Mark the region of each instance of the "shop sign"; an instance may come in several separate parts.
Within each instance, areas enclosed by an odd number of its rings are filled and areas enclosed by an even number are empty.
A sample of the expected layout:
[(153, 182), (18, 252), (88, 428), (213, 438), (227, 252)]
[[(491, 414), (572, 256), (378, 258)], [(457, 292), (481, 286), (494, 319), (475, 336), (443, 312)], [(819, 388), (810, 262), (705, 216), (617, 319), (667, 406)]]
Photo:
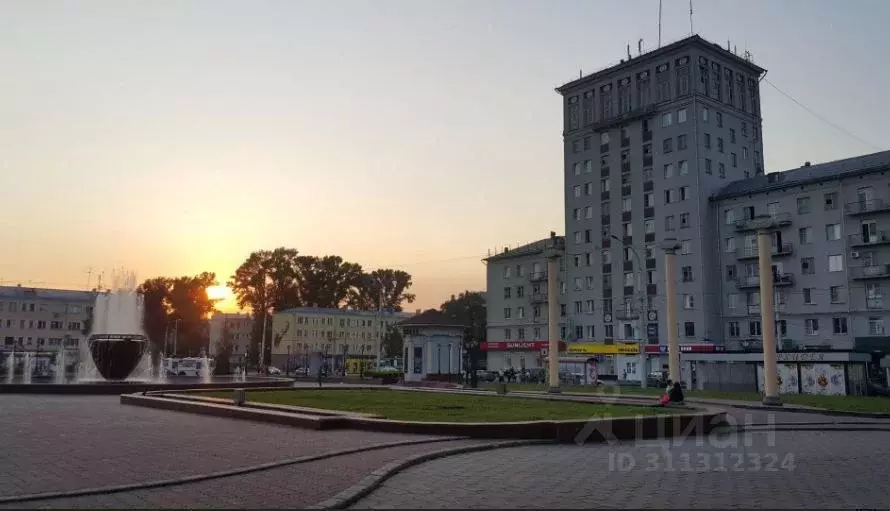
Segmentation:
[(640, 353), (638, 345), (634, 344), (611, 344), (589, 343), (569, 343), (566, 347), (566, 353), (571, 354), (588, 354), (611, 355), (623, 354), (632, 355)]

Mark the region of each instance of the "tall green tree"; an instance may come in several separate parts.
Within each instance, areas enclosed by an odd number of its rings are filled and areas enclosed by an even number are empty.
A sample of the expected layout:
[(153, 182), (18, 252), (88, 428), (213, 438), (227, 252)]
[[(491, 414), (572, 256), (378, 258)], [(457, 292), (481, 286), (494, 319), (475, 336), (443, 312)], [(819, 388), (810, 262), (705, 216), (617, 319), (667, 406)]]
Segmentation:
[(389, 325), (387, 328), (382, 341), (382, 346), (385, 357), (401, 357), (403, 353), (404, 345), (403, 337), (399, 328), (395, 325)]
[(211, 286), (217, 285), (215, 274), (211, 272), (204, 272), (195, 276), (187, 276), (169, 279), (169, 289), (168, 300), (170, 307), (170, 312), (168, 320), (177, 321), (177, 354), (196, 356), (208, 348), (209, 336), (206, 321), (215, 309), (215, 300), (210, 299), (207, 294), (206, 289)]
[(465, 291), (456, 297), (454, 296), (449, 300), (441, 305), (441, 312), (455, 321), (467, 326), (464, 333), (463, 345), (464, 365), (468, 370), (472, 387), (477, 386), (476, 370), (477, 364), (481, 356), (481, 343), (486, 341), (487, 333), (486, 302), (484, 293)]
[(153, 353), (159, 353), (163, 351), (170, 308), (169, 300), (170, 286), (170, 280), (163, 277), (148, 279), (139, 286), (138, 291), (143, 296), (143, 328), (150, 341)]
[(415, 295), (406, 291), (413, 285), (411, 274), (401, 270), (385, 269), (379, 269), (362, 275), (357, 286), (353, 288), (348, 297), (348, 304), (350, 308), (362, 310), (377, 310), (381, 308), (385, 310), (402, 311), (404, 303), (412, 303), (415, 299)]
[(345, 305), (350, 295), (362, 282), (363, 271), (359, 264), (344, 261), (340, 256), (323, 256), (325, 257), (305, 256), (297, 257), (297, 279), (299, 283), (300, 296), (304, 306), (327, 308), (339, 308)]

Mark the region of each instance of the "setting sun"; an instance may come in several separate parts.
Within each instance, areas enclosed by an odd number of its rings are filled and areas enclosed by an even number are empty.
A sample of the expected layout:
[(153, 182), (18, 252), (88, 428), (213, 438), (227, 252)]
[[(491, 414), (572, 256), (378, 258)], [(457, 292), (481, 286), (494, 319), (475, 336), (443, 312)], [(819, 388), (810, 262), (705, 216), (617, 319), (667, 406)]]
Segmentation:
[(228, 299), (232, 297), (232, 293), (231, 289), (227, 286), (223, 285), (218, 285), (214, 286), (210, 286), (206, 288), (207, 295), (209, 299), (214, 300), (218, 300), (223, 301)]

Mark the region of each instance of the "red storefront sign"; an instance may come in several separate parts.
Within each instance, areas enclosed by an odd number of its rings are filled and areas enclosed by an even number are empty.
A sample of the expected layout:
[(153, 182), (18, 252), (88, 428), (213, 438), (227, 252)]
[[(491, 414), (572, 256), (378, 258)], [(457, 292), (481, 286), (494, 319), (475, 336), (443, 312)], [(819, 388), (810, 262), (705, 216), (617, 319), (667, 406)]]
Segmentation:
[[(495, 342), (480, 343), (480, 348), (484, 351), (538, 351), (549, 348), (549, 341), (497, 341)], [(559, 345), (560, 352), (564, 350), (566, 345), (560, 340)]]
[[(712, 353), (718, 351), (722, 351), (712, 344), (685, 344), (679, 345), (680, 353)], [(667, 345), (646, 345), (646, 353), (655, 354), (667, 354), (668, 352)]]

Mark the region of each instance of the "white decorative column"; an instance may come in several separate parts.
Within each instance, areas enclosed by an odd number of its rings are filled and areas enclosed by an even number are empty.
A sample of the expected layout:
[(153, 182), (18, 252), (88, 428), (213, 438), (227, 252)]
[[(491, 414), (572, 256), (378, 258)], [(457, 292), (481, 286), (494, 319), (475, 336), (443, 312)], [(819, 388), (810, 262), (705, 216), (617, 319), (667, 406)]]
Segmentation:
[(662, 248), (665, 253), (665, 269), (666, 317), (666, 326), (668, 342), (669, 379), (673, 382), (679, 382), (681, 377), (680, 362), (680, 356), (677, 332), (676, 279), (676, 253), (678, 246), (676, 239), (663, 241)]
[(560, 253), (553, 248), (546, 251), (548, 273), (547, 277), (548, 299), (548, 352), (549, 392), (554, 393), (560, 393), (559, 368), (559, 320), (560, 316), (558, 286), (559, 260)]
[(771, 235), (765, 228), (757, 231), (757, 237), (759, 268), (759, 279), (763, 344), (764, 374), (764, 396), (762, 401), (764, 405), (781, 406), (782, 402), (779, 395), (778, 384), (776, 334), (774, 310), (773, 306), (774, 288), (772, 266)]

